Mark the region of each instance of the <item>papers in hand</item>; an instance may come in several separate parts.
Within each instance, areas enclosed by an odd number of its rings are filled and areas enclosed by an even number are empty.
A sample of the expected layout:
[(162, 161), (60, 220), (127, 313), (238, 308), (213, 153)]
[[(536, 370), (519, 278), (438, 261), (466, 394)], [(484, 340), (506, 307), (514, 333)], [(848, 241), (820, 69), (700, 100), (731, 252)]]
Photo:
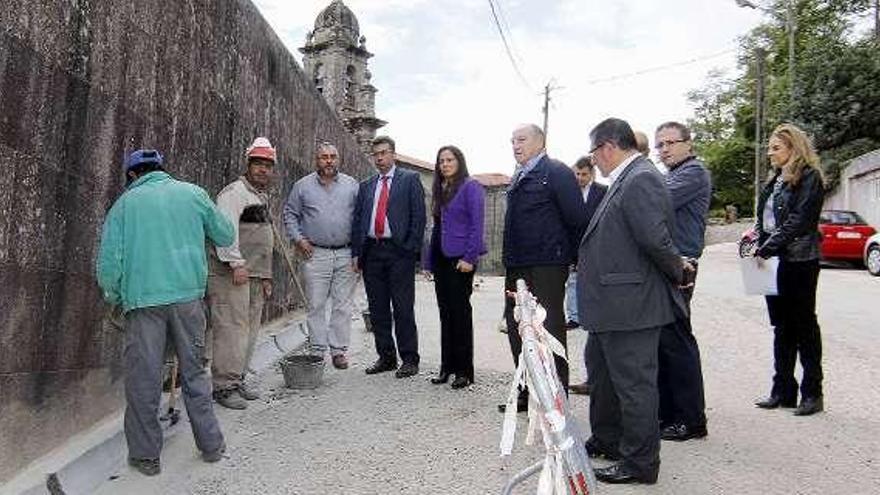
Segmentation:
[(740, 258), (740, 264), (744, 288), (747, 295), (778, 295), (777, 282), (777, 272), (779, 261), (778, 257), (772, 257), (764, 260), (759, 264), (758, 258), (752, 257)]

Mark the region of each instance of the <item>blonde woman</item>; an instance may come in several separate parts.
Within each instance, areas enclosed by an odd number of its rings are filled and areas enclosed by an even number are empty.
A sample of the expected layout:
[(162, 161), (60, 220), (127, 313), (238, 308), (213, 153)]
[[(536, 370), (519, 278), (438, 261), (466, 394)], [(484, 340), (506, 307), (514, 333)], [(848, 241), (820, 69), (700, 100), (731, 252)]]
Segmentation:
[[(817, 226), (824, 195), (823, 180), (818, 157), (807, 135), (799, 128), (790, 124), (782, 124), (774, 130), (768, 142), (768, 156), (774, 171), (773, 176), (764, 187), (760, 197), (756, 214), (757, 219), (758, 247), (754, 255), (764, 259), (777, 255), (780, 261), (777, 274), (778, 295), (766, 297), (770, 321), (774, 328), (774, 373), (771, 395), (755, 404), (765, 410), (780, 407), (796, 408), (794, 414), (800, 416), (812, 415), (823, 410), (821, 347), (821, 337), (815, 311), (816, 290), (819, 272), (819, 246), (821, 237)], [(795, 362), (799, 353), (804, 375), (800, 384), (801, 402), (797, 405), (798, 384), (794, 376)]]

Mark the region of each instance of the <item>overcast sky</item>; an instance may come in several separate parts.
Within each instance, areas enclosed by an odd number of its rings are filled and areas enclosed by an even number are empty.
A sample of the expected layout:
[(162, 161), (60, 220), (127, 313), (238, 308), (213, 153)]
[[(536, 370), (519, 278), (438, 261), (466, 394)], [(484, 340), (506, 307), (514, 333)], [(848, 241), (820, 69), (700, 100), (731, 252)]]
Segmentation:
[[(549, 154), (570, 164), (589, 150), (588, 131), (602, 119), (612, 116), (623, 118), (653, 138), (654, 127), (665, 120), (686, 120), (693, 112), (686, 99), (687, 91), (700, 87), (711, 69), (721, 69), (735, 75), (736, 39), (761, 21), (760, 13), (737, 7), (733, 0), (498, 0), (517, 62), (527, 82), (520, 80), (507, 56), (493, 19), (488, 0), (345, 0), (357, 17), (368, 48), (375, 56), (369, 61), (373, 84), (378, 88), (376, 114), (390, 123), (378, 132), (394, 136), (399, 152), (433, 162), (438, 147), (452, 143), (463, 149), (471, 172), (512, 172), (514, 164), (509, 143), (511, 130), (520, 122), (542, 123), (542, 88), (551, 79), (560, 89), (552, 93), (548, 146)], [(301, 63), (300, 48), (317, 15), (331, 0), (255, 0), (257, 7)]]

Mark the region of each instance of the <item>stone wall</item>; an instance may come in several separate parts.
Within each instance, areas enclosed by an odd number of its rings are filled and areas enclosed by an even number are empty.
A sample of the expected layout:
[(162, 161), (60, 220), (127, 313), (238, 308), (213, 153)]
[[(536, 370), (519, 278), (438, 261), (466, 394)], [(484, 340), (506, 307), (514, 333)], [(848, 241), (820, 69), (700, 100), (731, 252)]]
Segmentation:
[[(94, 278), (94, 262), (103, 216), (123, 188), (122, 159), (126, 153), (143, 146), (162, 150), (173, 175), (202, 185), (213, 194), (243, 171), (243, 151), (255, 135), (266, 135), (278, 146), (280, 165), (274, 208), (292, 182), (310, 170), (316, 141), (336, 141), (349, 172), (360, 177), (369, 164), (269, 26), (248, 0), (4, 0), (0, 15), (0, 317), (0, 483), (80, 430), (86, 429), (121, 406), (121, 334), (103, 323), (104, 308)], [(288, 274), (280, 262), (276, 264), (276, 290), (265, 317), (278, 316), (294, 304), (296, 293), (288, 288)]]

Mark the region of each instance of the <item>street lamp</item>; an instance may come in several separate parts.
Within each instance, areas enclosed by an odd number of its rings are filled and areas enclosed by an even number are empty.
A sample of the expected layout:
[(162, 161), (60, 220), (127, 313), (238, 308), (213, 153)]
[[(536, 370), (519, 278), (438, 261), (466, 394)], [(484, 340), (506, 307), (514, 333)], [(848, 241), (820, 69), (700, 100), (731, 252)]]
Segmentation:
[[(789, 96), (790, 98), (789, 113), (790, 117), (794, 106), (795, 94), (795, 39), (796, 23), (795, 10), (797, 0), (787, 0), (786, 5), (786, 29), (788, 37), (789, 58), (788, 63), (788, 71), (790, 90)], [(771, 9), (760, 6), (748, 0), (734, 0), (739, 7), (759, 10), (766, 13), (776, 13)]]

